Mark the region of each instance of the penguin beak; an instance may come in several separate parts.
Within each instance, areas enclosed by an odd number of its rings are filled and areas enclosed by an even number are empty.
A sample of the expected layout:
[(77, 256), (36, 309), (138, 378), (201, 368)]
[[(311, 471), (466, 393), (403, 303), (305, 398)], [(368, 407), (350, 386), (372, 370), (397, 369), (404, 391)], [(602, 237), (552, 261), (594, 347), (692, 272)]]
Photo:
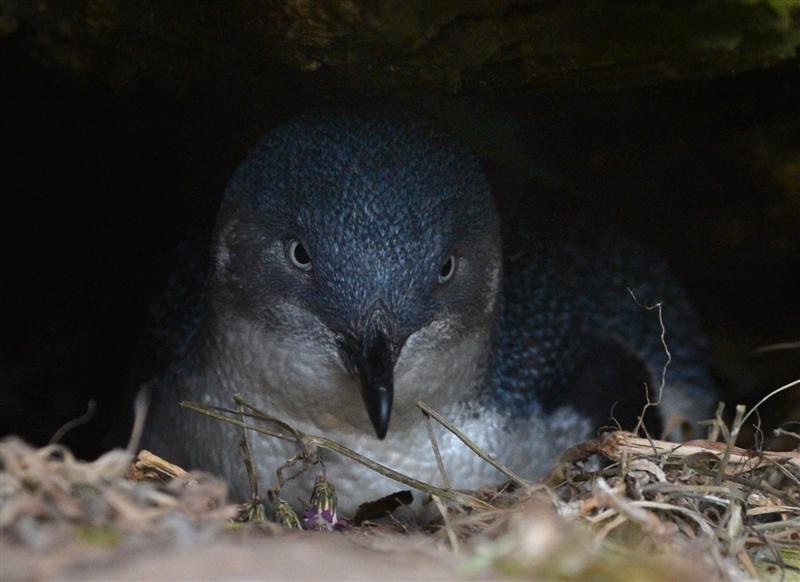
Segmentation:
[(383, 440), (387, 433), (392, 409), (394, 385), (393, 374), (395, 360), (389, 339), (384, 332), (377, 330), (374, 334), (368, 331), (363, 340), (361, 352), (356, 360), (356, 364), (361, 384), (361, 391), (368, 415), (373, 426), (378, 439)]
[(394, 368), (396, 361), (396, 354), (393, 344), (392, 323), (391, 319), (383, 308), (379, 307), (372, 310), (363, 321), (360, 332), (354, 335), (350, 335), (340, 344), (341, 356), (347, 367), (359, 380), (361, 387), (361, 394), (369, 417), (378, 439), (383, 440), (387, 433), (392, 409), (394, 388)]

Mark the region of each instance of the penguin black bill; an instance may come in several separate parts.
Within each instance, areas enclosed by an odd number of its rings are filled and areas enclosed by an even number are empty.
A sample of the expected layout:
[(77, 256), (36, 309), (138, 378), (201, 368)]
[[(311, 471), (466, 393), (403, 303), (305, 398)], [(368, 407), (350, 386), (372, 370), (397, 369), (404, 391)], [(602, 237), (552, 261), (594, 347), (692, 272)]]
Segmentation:
[(368, 331), (362, 342), (360, 353), (356, 359), (356, 363), (361, 384), (362, 397), (369, 417), (378, 439), (383, 440), (387, 433), (392, 409), (394, 386), (394, 370), (395, 360), (390, 340), (383, 331), (374, 329)]
[(372, 310), (362, 319), (362, 324), (356, 326), (357, 332), (344, 335), (339, 344), (340, 356), (346, 367), (359, 380), (362, 398), (369, 418), (378, 439), (383, 440), (387, 433), (391, 416), (394, 393), (394, 368), (397, 358), (395, 347), (392, 321), (385, 309), (379, 307)]

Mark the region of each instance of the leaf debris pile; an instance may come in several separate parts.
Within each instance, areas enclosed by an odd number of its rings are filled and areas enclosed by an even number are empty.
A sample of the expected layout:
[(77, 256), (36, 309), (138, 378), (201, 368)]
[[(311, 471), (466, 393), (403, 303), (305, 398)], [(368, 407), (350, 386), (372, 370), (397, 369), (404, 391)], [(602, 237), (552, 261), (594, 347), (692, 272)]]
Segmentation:
[[(468, 563), (482, 572), (498, 572), (527, 577), (579, 579), (587, 578), (644, 579), (741, 579), (800, 574), (800, 452), (757, 454), (734, 447), (724, 465), (725, 443), (695, 441), (684, 444), (641, 438), (627, 432), (613, 432), (569, 450), (547, 481), (494, 500), (501, 509), (450, 521), (463, 540), (475, 539), (475, 553)], [(599, 470), (585, 470), (583, 462), (598, 454), (612, 463)]]
[[(443, 489), (418, 482), (415, 488), (430, 499), (440, 518), (428, 524), (411, 524), (391, 518), (363, 523), (331, 536), (345, 536), (372, 558), (414, 550), (447, 567), (452, 576), (460, 578), (630, 579), (667, 580), (679, 578), (729, 580), (800, 576), (800, 451), (757, 453), (732, 446), (735, 429), (720, 425), (719, 414), (711, 433), (721, 434), (724, 442), (711, 439), (680, 444), (617, 431), (569, 449), (544, 482), (532, 484), (511, 480), (499, 487), (439, 496)], [(0, 442), (0, 541), (40, 553), (78, 537), (95, 546), (136, 547), (136, 540), (170, 546), (199, 548), (227, 536), (238, 508), (226, 502), (226, 484), (203, 473), (189, 473), (145, 452), (134, 462), (125, 451), (112, 451), (90, 463), (76, 460), (67, 449), (55, 444), (37, 450), (13, 437)], [(330, 494), (321, 513), (336, 511), (334, 484), (329, 482)], [(298, 544), (314, 543), (307, 533), (293, 533)], [(331, 444), (312, 435), (299, 435), (324, 447)], [(234, 419), (242, 419), (241, 410), (231, 410)], [(272, 532), (289, 530), (270, 525)]]
[(77, 535), (91, 542), (114, 544), (120, 540), (160, 541), (181, 544), (191, 543), (195, 537), (207, 536), (209, 532), (224, 527), (225, 522), (235, 515), (235, 506), (226, 503), (226, 486), (224, 482), (205, 474), (182, 472), (166, 483), (134, 481), (127, 476), (136, 469), (132, 465), (132, 456), (122, 450), (112, 450), (92, 462), (79, 461), (67, 448), (56, 444), (36, 449), (15, 437), (7, 437), (0, 443), (0, 539), (40, 550), (49, 550)]

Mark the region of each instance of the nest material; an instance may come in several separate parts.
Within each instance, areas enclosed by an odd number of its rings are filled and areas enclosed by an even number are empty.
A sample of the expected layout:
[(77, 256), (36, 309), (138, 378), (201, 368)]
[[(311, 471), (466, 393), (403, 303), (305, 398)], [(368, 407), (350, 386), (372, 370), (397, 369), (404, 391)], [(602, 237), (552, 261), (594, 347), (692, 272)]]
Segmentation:
[(49, 550), (73, 536), (84, 537), (90, 542), (115, 544), (122, 539), (160, 540), (169, 542), (184, 543), (182, 536), (206, 526), (224, 527), (224, 523), (235, 515), (235, 507), (226, 503), (226, 484), (206, 474), (182, 472), (166, 483), (136, 482), (127, 477), (135, 471), (131, 455), (121, 450), (112, 450), (91, 463), (77, 460), (67, 448), (52, 444), (37, 450), (14, 436), (0, 441), (0, 534), (3, 540), (42, 550)]
[[(709, 440), (682, 444), (650, 439), (623, 432), (613, 432), (568, 450), (544, 483), (531, 484), (512, 479), (503, 486), (443, 497), (438, 487), (429, 489), (441, 520), (425, 527), (391, 520), (382, 524), (368, 521), (343, 533), (369, 557), (412, 550), (448, 564), (450, 576), (585, 579), (740, 579), (800, 574), (800, 452), (753, 452)], [(226, 503), (224, 483), (201, 473), (189, 473), (149, 453), (143, 451), (135, 461), (124, 451), (111, 451), (90, 464), (76, 460), (68, 450), (55, 444), (36, 450), (14, 437), (1, 441), (0, 527), (4, 547), (25, 551), (11, 573), (20, 572), (44, 550), (73, 545), (75, 540), (112, 551), (120, 547), (190, 547), (223, 539), (237, 508)], [(335, 484), (323, 481), (325, 509), (305, 515), (335, 514)], [(317, 446), (331, 443), (294, 432), (294, 437)], [(600, 469), (592, 457), (604, 458), (607, 464)], [(275, 525), (266, 527), (273, 534), (282, 530)], [(302, 536), (291, 543), (311, 543)]]

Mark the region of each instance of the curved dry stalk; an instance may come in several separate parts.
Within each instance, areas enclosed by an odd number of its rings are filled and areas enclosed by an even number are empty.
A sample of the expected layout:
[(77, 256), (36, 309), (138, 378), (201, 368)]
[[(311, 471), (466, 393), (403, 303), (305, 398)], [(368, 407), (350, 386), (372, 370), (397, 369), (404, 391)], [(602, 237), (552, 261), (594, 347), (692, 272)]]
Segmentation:
[(418, 408), (441, 424), (478, 456), (518, 485), (525, 487), (530, 486), (530, 482), (519, 476), (509, 468), (483, 450), (473, 441), (422, 400), (418, 400), (416, 404)]
[[(321, 436), (305, 433), (293, 428), (289, 425), (270, 416), (258, 413), (244, 414), (247, 416), (275, 422), (290, 431), (290, 435), (267, 428), (255, 426), (225, 415), (226, 414), (241, 415), (240, 411), (228, 409), (221, 407), (209, 406), (194, 402), (182, 401), (180, 405), (188, 409), (204, 415), (227, 423), (236, 426), (273, 437), (296, 442), (298, 438), (317, 447), (337, 453), (358, 463), (381, 475), (425, 493), (438, 496), (474, 509), (486, 510), (495, 508), (491, 505), (470, 495), (456, 491), (437, 487), (406, 475), (370, 459), (335, 441)], [(251, 406), (244, 405), (253, 410)]]
[(449, 489), (451, 486), (448, 475), (446, 471), (436, 437), (430, 419), (430, 415), (424, 412), (423, 413), (423, 417), (431, 446), (433, 451), (444, 487)]
[(701, 530), (711, 539), (715, 539), (715, 535), (713, 530), (706, 520), (704, 519), (700, 513), (685, 507), (672, 504), (643, 500), (641, 501), (630, 501), (631, 505), (641, 508), (652, 509), (657, 509), (670, 512), (676, 512), (682, 514), (698, 524)]
[(753, 354), (758, 355), (772, 352), (790, 350), (800, 349), (800, 341), (791, 341), (789, 342), (783, 342), (771, 344), (759, 347), (753, 350)]
[(660, 407), (666, 385), (667, 371), (672, 362), (672, 355), (666, 341), (666, 329), (663, 318), (663, 303), (660, 301), (652, 305), (646, 305), (641, 302), (631, 288), (626, 289), (638, 306), (648, 311), (657, 310), (657, 314), (660, 327), (660, 340), (666, 356), (666, 361), (662, 368), (661, 377), (661, 382), (658, 388), (656, 400), (651, 400), (649, 386), (645, 382), (645, 388), (646, 402), (638, 418), (637, 426), (633, 429), (634, 434), (639, 434), (643, 429), (648, 440), (652, 441), (648, 432), (644, 424), (644, 419), (647, 412), (650, 408)]
[(729, 436), (726, 440), (726, 444), (718, 470), (714, 480), (714, 485), (720, 485), (724, 479), (730, 458), (741, 428), (747, 418), (744, 415), (745, 409), (745, 405), (737, 405), (735, 409), (735, 415)]
[(772, 391), (764, 397), (756, 404), (751, 408), (749, 412), (742, 418), (742, 423), (746, 422), (750, 415), (754, 412), (765, 402), (770, 399), (777, 394), (786, 390), (793, 387), (800, 385), (800, 379), (791, 382)]
[(71, 419), (64, 423), (51, 437), (48, 442), (48, 444), (56, 444), (69, 432), (73, 429), (89, 422), (94, 416), (96, 409), (96, 402), (94, 399), (90, 399), (87, 403), (87, 409), (83, 414), (76, 418)]

